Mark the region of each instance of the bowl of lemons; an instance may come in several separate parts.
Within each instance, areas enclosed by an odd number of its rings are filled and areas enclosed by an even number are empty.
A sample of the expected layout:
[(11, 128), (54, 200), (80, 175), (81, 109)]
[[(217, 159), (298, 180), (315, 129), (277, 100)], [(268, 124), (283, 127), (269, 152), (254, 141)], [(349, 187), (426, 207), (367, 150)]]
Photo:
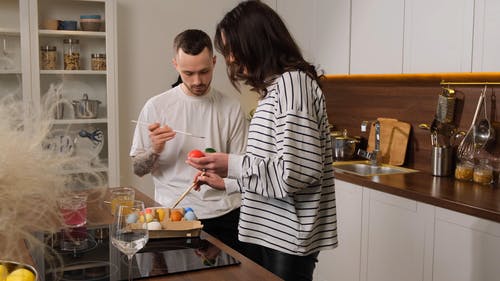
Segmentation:
[(34, 267), (27, 264), (17, 262), (0, 260), (0, 281), (38, 281), (38, 274)]

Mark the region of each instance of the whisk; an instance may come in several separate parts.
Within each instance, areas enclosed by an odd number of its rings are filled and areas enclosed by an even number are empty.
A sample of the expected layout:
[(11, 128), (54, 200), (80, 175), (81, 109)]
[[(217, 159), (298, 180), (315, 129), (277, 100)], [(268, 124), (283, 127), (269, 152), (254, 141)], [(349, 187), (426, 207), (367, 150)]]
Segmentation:
[(477, 105), (472, 121), (470, 127), (463, 138), (459, 145), (457, 149), (457, 155), (458, 159), (472, 159), (474, 151), (475, 151), (473, 130), (476, 124), (477, 117), (482, 105), (485, 98), (486, 88), (487, 90), (486, 84), (484, 88), (481, 92)]

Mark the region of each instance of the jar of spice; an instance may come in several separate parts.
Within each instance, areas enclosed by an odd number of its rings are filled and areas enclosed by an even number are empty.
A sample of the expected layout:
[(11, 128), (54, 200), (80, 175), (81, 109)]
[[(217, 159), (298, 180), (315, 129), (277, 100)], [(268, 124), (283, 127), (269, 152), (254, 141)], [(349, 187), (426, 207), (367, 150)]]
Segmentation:
[(79, 70), (80, 68), (80, 51), (79, 40), (77, 39), (73, 39), (69, 38), (63, 40), (64, 46), (64, 69), (67, 70)]
[(56, 69), (57, 61), (57, 50), (55, 46), (51, 46), (48, 45), (40, 47), (40, 68), (43, 70), (54, 70)]
[(479, 164), (474, 167), (473, 180), (474, 182), (482, 184), (491, 184), (493, 180), (493, 171), (492, 166), (489, 165), (488, 160), (489, 159), (479, 159)]
[(105, 54), (93, 53), (95, 54), (91, 54), (91, 69), (94, 70), (99, 71), (106, 70), (106, 54)]
[(473, 178), (474, 164), (471, 162), (467, 161), (463, 161), (459, 163), (457, 163), (455, 170), (455, 179), (469, 181), (471, 181)]

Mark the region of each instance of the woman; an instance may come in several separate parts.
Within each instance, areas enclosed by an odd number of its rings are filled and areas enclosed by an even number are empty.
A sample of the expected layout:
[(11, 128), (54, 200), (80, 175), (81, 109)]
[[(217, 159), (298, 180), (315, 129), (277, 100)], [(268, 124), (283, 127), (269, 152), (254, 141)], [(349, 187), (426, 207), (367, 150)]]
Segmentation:
[[(241, 81), (260, 94), (260, 99), (250, 124), (246, 154), (242, 155), (211, 153), (201, 158), (189, 158), (187, 163), (206, 173), (197, 175), (198, 185), (207, 184), (214, 188), (225, 189), (227, 193), (241, 192), (243, 197), (239, 226), (239, 240), (247, 243), (245, 255), (257, 262), (285, 280), (311, 280), (319, 251), (337, 247), (336, 209), (330, 133), (324, 97), (320, 85), (320, 78), (313, 65), (305, 61), (297, 45), (277, 13), (266, 5), (258, 1), (245, 1), (226, 14), (217, 27), (214, 46), (225, 56), (229, 80), (238, 89)], [(226, 188), (220, 184), (220, 177), (236, 178), (242, 187), (238, 190)]]

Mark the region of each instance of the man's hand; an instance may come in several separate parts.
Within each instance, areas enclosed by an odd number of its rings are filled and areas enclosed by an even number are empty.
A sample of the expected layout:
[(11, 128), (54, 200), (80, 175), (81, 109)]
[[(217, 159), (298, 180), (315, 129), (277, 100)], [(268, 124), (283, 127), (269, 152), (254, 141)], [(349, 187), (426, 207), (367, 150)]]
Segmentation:
[(150, 132), (149, 136), (152, 143), (152, 148), (154, 153), (159, 154), (164, 150), (165, 144), (168, 141), (174, 138), (176, 134), (176, 132), (171, 128), (167, 125), (162, 126), (158, 123), (153, 123), (148, 126), (148, 129)]

